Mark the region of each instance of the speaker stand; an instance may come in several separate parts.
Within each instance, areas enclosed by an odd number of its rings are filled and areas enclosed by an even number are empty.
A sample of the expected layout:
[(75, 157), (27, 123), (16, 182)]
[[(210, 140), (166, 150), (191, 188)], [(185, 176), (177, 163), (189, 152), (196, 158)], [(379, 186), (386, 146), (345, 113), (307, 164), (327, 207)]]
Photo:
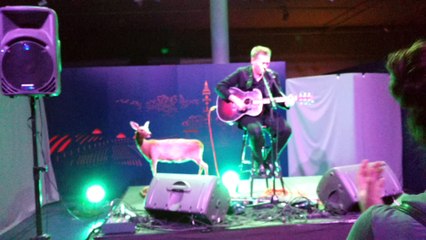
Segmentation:
[(41, 204), (40, 197), (41, 199), (40, 185), (42, 184), (40, 180), (40, 172), (47, 172), (47, 167), (39, 166), (38, 155), (37, 137), (36, 114), (36, 105), (35, 100), (38, 96), (30, 96), (31, 119), (32, 131), (33, 158), (33, 170), (34, 190), (35, 206), (36, 226), (36, 230), (37, 236), (30, 239), (35, 240), (46, 240), (50, 239), (50, 236), (46, 234), (43, 234), (42, 221)]

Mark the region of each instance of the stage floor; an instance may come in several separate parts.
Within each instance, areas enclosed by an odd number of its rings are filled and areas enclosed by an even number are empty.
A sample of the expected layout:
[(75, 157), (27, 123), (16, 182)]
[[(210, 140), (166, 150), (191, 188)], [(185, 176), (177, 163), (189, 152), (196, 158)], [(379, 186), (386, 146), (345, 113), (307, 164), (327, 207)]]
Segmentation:
[[(316, 188), (321, 176), (312, 177), (295, 177), (283, 178), (285, 191), (282, 190), (280, 181), (276, 178), (276, 196), (279, 202), (271, 202), (273, 184), (270, 179), (267, 189), (265, 179), (255, 179), (253, 187), (253, 197), (250, 196), (250, 181), (244, 180), (238, 184), (237, 192), (231, 193), (231, 206), (225, 219), (221, 223), (207, 224), (189, 218), (185, 221), (171, 221), (155, 219), (146, 212), (144, 206), (144, 199), (140, 193), (144, 186), (132, 186), (128, 188), (120, 203), (117, 205), (122, 215), (133, 216), (130, 220), (118, 217), (111, 217), (110, 226), (102, 228), (95, 235), (93, 239), (221, 239), (345, 239), (352, 225), (356, 220), (359, 214), (351, 214), (334, 216), (322, 210), (318, 203)], [(132, 232), (133, 226), (137, 229)]]

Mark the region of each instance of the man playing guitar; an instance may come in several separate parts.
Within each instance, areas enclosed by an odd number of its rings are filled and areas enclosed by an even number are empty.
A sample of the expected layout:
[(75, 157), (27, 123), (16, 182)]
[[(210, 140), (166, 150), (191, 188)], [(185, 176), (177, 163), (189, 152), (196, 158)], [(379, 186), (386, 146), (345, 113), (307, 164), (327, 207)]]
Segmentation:
[[(285, 120), (276, 110), (277, 108), (288, 109), (295, 104), (297, 97), (289, 96), (284, 95), (281, 88), (278, 74), (269, 69), (271, 54), (271, 50), (263, 46), (256, 46), (251, 51), (251, 65), (239, 68), (217, 84), (216, 89), (218, 96), (224, 104), (229, 103), (235, 107), (237, 113), (234, 119), (227, 120), (235, 120), (240, 128), (246, 130), (249, 136), (249, 144), (251, 148), (257, 174), (261, 176), (267, 176), (269, 170), (275, 169), (274, 164), (285, 147), (291, 135), (291, 128)], [(265, 127), (272, 137), (272, 150), (263, 156), (262, 149), (265, 144), (265, 138), (261, 129)], [(261, 93), (262, 97), (270, 100), (265, 102), (260, 103), (260, 111), (259, 104), (253, 104), (251, 97), (243, 97), (245, 92), (257, 95)], [(221, 105), (218, 105), (218, 114), (220, 109)], [(257, 110), (253, 111), (254, 107)]]

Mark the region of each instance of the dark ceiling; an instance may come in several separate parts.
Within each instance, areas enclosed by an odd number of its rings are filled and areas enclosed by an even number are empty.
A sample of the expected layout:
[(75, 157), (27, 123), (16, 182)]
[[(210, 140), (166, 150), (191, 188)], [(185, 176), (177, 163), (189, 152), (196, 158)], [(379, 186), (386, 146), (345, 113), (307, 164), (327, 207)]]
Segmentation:
[[(273, 51), (273, 60), (287, 61), (289, 77), (326, 73), (363, 64), (383, 61), (389, 52), (408, 45), (415, 40), (426, 36), (426, 1), (414, 0), (228, 0), (230, 58), (230, 62), (247, 62), (250, 48), (258, 44), (270, 46)], [(1, 0), (0, 6), (11, 5), (43, 5), (53, 9), (58, 13), (60, 39), (62, 43), (62, 61), (64, 66), (125, 65), (172, 64), (189, 63), (211, 63), (209, 0), (66, 0), (16, 1)]]

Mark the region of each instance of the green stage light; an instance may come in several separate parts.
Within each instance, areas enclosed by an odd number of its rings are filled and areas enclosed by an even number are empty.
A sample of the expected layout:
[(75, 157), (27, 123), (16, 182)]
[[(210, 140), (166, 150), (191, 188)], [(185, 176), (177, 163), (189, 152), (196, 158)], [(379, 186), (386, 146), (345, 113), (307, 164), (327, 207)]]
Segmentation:
[(86, 197), (90, 203), (98, 203), (102, 201), (104, 199), (105, 195), (105, 191), (103, 187), (99, 185), (93, 185), (89, 187), (86, 192)]
[(234, 171), (230, 170), (228, 171), (226, 171), (222, 176), (222, 181), (223, 185), (227, 188), (230, 194), (232, 195), (236, 193), (236, 190), (240, 180), (240, 177), (238, 173)]
[(162, 47), (164, 48), (160, 48), (162, 49), (160, 50), (162, 55), (167, 55), (170, 51), (170, 49), (166, 47)]

